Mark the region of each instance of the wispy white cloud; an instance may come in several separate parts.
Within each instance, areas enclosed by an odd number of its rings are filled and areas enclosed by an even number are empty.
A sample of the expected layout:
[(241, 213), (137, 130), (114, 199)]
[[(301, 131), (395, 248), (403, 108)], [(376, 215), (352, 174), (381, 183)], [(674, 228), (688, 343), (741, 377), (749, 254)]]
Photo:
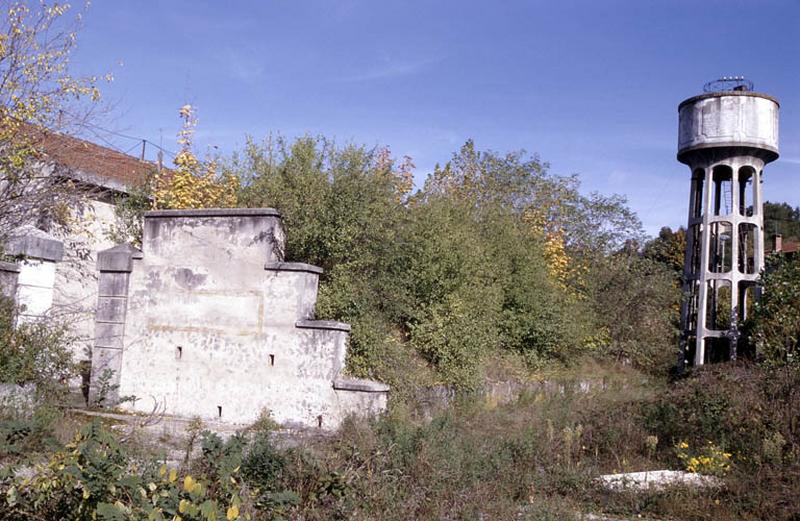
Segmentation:
[(414, 61), (404, 61), (390, 62), (375, 66), (353, 74), (340, 77), (335, 80), (344, 83), (364, 82), (409, 76), (417, 74), (443, 61), (444, 57), (438, 57)]
[(800, 158), (794, 157), (781, 157), (780, 160), (781, 162), (786, 163), (800, 165)]

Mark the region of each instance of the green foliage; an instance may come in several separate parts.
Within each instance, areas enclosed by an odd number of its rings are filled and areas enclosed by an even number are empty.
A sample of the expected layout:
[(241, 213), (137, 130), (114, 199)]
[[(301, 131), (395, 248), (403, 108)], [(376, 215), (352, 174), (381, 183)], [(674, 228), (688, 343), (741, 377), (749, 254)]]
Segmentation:
[(589, 283), (590, 297), (599, 326), (607, 336), (603, 350), (620, 362), (629, 362), (642, 369), (663, 373), (675, 361), (677, 348), (677, 330), (680, 296), (673, 271), (662, 263), (632, 254), (622, 252), (598, 261)]
[(114, 205), (115, 221), (107, 231), (107, 238), (115, 243), (130, 243), (141, 249), (144, 213), (151, 208), (152, 192), (152, 180), (148, 179), (143, 185), (129, 188), (128, 193), (117, 197)]
[(276, 448), (271, 438), (271, 429), (263, 430), (257, 431), (243, 459), (241, 469), (242, 476), (253, 490), (254, 504), (257, 509), (272, 512), (274, 516), (278, 517), (286, 514), (290, 508), (299, 503), (300, 499), (296, 492), (284, 488), (281, 480), (283, 472), (287, 465), (287, 459), (284, 453)]
[(643, 256), (655, 262), (659, 262), (675, 273), (676, 283), (680, 284), (683, 274), (685, 250), (686, 248), (686, 231), (682, 226), (673, 232), (670, 227), (662, 227), (657, 237), (647, 242), (643, 249)]
[(777, 256), (770, 258), (770, 263), (762, 277), (763, 294), (760, 300), (755, 304), (752, 319), (745, 325), (745, 332), (749, 343), (754, 347), (759, 358), (769, 365), (778, 366), (788, 365), (800, 370), (800, 259)]
[(764, 216), (764, 220), (765, 248), (771, 250), (774, 246), (773, 236), (776, 234), (781, 234), (784, 241), (800, 241), (800, 207), (793, 207), (786, 203), (773, 203), (768, 201), (763, 204)]
[(231, 454), (237, 452), (239, 440), (225, 444), (210, 436), (206, 437), (205, 451), (200, 463), (209, 472), (198, 479), (187, 473), (181, 480), (177, 471), (148, 460), (134, 461), (113, 434), (95, 421), (84, 426), (70, 443), (62, 450), (55, 452), (47, 463), (36, 465), (32, 478), (11, 478), (3, 481), (4, 504), (0, 505), (0, 514), (3, 519), (18, 520), (35, 518), (73, 520), (127, 520), (131, 519), (213, 521), (226, 519), (230, 521), (243, 518), (241, 488), (238, 484), (238, 468), (230, 468)]
[(69, 347), (74, 338), (67, 325), (48, 320), (41, 320), (29, 323), (15, 324), (16, 309), (12, 302), (2, 296), (0, 300), (0, 382), (22, 385), (29, 384), (35, 386), (39, 400), (48, 400), (62, 395), (66, 390), (65, 382), (77, 373), (77, 368), (72, 359), (72, 353)]
[[(521, 152), (503, 155), (477, 151), (470, 141), (442, 168), (437, 168), (419, 193), (408, 196), (408, 163), (396, 164), (385, 150), (369, 150), (354, 146), (337, 147), (329, 141), (305, 137), (290, 144), (279, 138), (260, 145), (252, 142), (225, 166), (243, 180), (239, 200), (248, 206), (273, 206), (282, 212), (287, 232), (285, 258), (316, 264), (324, 268), (317, 309), (318, 314), (353, 324), (347, 363), (354, 375), (380, 378), (396, 384), (410, 381), (398, 375), (394, 364), (403, 359), (405, 366), (415, 367), (414, 357), (421, 358), (435, 370), (437, 380), (467, 390), (480, 384), (482, 361), (493, 353), (509, 352), (522, 355), (531, 367), (554, 360), (566, 360), (584, 344), (592, 324), (589, 308), (575, 294), (582, 281), (575, 280), (572, 290), (554, 278), (545, 256), (544, 232), (562, 232), (575, 263), (602, 255), (639, 234), (639, 224), (619, 198), (580, 195), (576, 177), (562, 178), (548, 173), (546, 164)], [(544, 224), (533, 226), (528, 216), (537, 215)]]
[[(693, 372), (672, 384), (666, 392), (643, 405), (644, 422), (650, 432), (657, 433), (665, 458), (674, 452), (672, 447), (683, 447), (694, 456), (697, 469), (728, 470), (726, 485), (729, 489), (728, 504), (739, 511), (730, 518), (777, 519), (792, 519), (798, 515), (798, 505), (785, 494), (800, 487), (800, 434), (795, 426), (800, 410), (800, 373), (790, 368), (766, 368), (753, 364), (716, 364)], [(680, 450), (672, 458), (681, 456)], [(712, 461), (700, 460), (704, 456)]]
[(6, 403), (0, 414), (0, 457), (7, 464), (13, 461), (23, 460), (46, 449), (51, 449), (59, 445), (54, 433), (56, 425), (63, 420), (63, 415), (60, 409), (50, 404), (39, 405), (31, 411), (29, 407), (12, 407)]
[[(225, 440), (207, 431), (201, 434), (201, 454), (183, 470), (171, 469), (148, 457), (135, 457), (129, 442), (122, 444), (97, 422), (83, 427), (72, 442), (17, 478), (8, 469), (0, 478), (0, 518), (5, 519), (181, 519), (186, 520), (261, 519), (580, 519), (587, 511), (622, 517), (692, 520), (700, 513), (707, 520), (748, 519), (795, 520), (799, 506), (791, 499), (800, 482), (800, 439), (795, 425), (800, 405), (800, 388), (797, 371), (728, 364), (701, 369), (667, 385), (629, 368), (594, 366), (566, 370), (508, 404), (489, 406), (477, 395), (465, 396), (423, 424), (412, 421), (399, 410), (371, 421), (348, 419), (338, 433), (319, 438), (307, 438), (301, 446), (280, 449), (273, 442), (272, 427), (264, 423)], [(659, 468), (682, 468), (686, 465), (701, 471), (724, 473), (724, 487), (696, 491), (680, 489), (640, 492), (610, 492), (594, 482), (599, 474)]]
[(320, 315), (348, 321), (353, 324), (349, 364), (355, 373), (366, 375), (376, 366), (375, 360), (390, 342), (394, 324), (399, 321), (400, 311), (405, 304), (403, 284), (405, 246), (400, 234), (405, 216), (400, 207), (403, 193), (399, 182), (401, 178), (385, 154), (354, 146), (339, 148), (324, 139), (302, 138), (290, 145), (281, 139), (260, 145), (250, 141), (242, 157), (234, 158), (227, 167), (242, 178), (243, 189), (238, 199), (246, 206), (274, 206), (282, 212), (287, 233), (285, 258), (319, 265), (326, 270), (320, 290), (318, 309)]

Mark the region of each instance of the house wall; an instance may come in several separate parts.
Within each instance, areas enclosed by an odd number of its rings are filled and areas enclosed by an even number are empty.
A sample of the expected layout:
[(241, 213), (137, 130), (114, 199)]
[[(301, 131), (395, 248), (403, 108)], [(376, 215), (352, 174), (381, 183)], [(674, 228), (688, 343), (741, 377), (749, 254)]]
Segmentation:
[[(34, 322), (42, 317), (50, 315), (54, 296), (55, 273), (57, 264), (63, 259), (63, 244), (53, 236), (32, 226), (23, 226), (15, 236), (11, 238), (6, 246), (5, 252), (10, 255), (17, 256), (21, 259), (15, 264), (17, 271), (13, 286), (13, 294), (9, 293), (14, 299), (18, 307), (18, 314), (16, 319), (19, 323)], [(8, 291), (12, 290), (9, 286)]]
[(63, 244), (63, 258), (55, 266), (51, 315), (68, 322), (76, 339), (72, 346), (74, 355), (77, 360), (87, 360), (91, 358), (91, 350), (94, 338), (94, 317), (97, 303), (98, 273), (96, 268), (97, 252), (111, 247), (115, 244), (108, 238), (108, 234), (116, 220), (113, 202), (101, 199), (88, 199), (83, 201), (81, 207), (73, 210), (73, 222), (68, 231), (59, 236)]
[(349, 325), (335, 322), (313, 320), (320, 269), (310, 265), (283, 262), (283, 232), (279, 214), (271, 209), (201, 210), (148, 212), (145, 221), (142, 253), (116, 248), (100, 255), (100, 280), (101, 290), (92, 376), (96, 381), (96, 369), (107, 368), (118, 373), (119, 395), (138, 398), (124, 407), (148, 413), (157, 404), (170, 414), (242, 423), (252, 422), (266, 409), (281, 424), (334, 428), (350, 413), (371, 413), (385, 409), (388, 387), (375, 382), (342, 378)]

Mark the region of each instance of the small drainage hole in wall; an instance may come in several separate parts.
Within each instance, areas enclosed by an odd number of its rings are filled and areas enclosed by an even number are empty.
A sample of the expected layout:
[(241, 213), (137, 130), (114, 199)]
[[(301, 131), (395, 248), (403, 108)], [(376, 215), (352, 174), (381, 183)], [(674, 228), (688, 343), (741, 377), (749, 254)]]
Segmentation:
[(222, 408), (221, 406), (217, 406), (218, 412), (218, 417), (222, 418)]
[(320, 414), (317, 418), (318, 423), (318, 427), (321, 428), (322, 428), (323, 424), (323, 416), (321, 415)]
[(180, 360), (182, 356), (182, 352), (183, 350), (182, 346), (177, 346), (175, 352), (175, 358), (178, 360)]
[(275, 362), (275, 356), (274, 354), (270, 354), (269, 356), (269, 360), (270, 366), (274, 366)]

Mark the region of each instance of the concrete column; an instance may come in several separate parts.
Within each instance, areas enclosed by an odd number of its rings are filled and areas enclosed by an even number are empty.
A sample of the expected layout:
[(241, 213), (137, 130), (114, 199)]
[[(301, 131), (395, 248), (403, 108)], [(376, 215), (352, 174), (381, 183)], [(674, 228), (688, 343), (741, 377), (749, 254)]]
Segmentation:
[(730, 215), (731, 229), (731, 251), (730, 292), (730, 328), (728, 336), (730, 341), (729, 355), (731, 360), (736, 360), (739, 335), (739, 318), (740, 312), (738, 308), (739, 296), (739, 283), (742, 278), (742, 274), (739, 270), (739, 251), (741, 247), (739, 240), (739, 232), (743, 217), (740, 212), (740, 188), (739, 171), (743, 164), (739, 161), (734, 160), (731, 165), (732, 170), (731, 179), (732, 210)]
[(696, 328), (696, 344), (694, 365), (702, 365), (704, 361), (706, 322), (706, 312), (708, 296), (708, 285), (707, 281), (710, 240), (710, 220), (712, 212), (712, 198), (713, 168), (709, 166), (704, 169), (705, 173), (704, 182), (705, 190), (703, 194), (702, 232), (701, 237), (702, 246), (701, 251), (700, 267), (698, 271), (698, 296)]
[(60, 262), (63, 257), (63, 243), (47, 233), (32, 227), (25, 227), (17, 236), (10, 240), (6, 251), (9, 255), (21, 257), (17, 279), (15, 300), (18, 306), (18, 321), (22, 323), (35, 321), (46, 315), (51, 309), (53, 302), (56, 263)]
[[(756, 164), (755, 169), (753, 183), (754, 188), (753, 203), (754, 210), (753, 215), (756, 221), (757, 231), (755, 235), (756, 244), (754, 249), (755, 257), (754, 261), (755, 267), (755, 271), (758, 275), (763, 271), (765, 263), (764, 256), (764, 241), (763, 218), (762, 183), (762, 165)], [(757, 290), (760, 296), (760, 285)]]
[(124, 244), (97, 253), (97, 266), (99, 271), (98, 300), (95, 317), (95, 337), (92, 354), (90, 389), (90, 403), (96, 403), (98, 399), (104, 399), (103, 405), (115, 404), (119, 398), (117, 390), (119, 385), (121, 365), (124, 348), (124, 331), (130, 274), (133, 266), (133, 259), (142, 259), (142, 253), (129, 244)]
[(0, 261), (0, 294), (1, 296), (15, 300), (19, 273), (20, 269), (19, 264)]

